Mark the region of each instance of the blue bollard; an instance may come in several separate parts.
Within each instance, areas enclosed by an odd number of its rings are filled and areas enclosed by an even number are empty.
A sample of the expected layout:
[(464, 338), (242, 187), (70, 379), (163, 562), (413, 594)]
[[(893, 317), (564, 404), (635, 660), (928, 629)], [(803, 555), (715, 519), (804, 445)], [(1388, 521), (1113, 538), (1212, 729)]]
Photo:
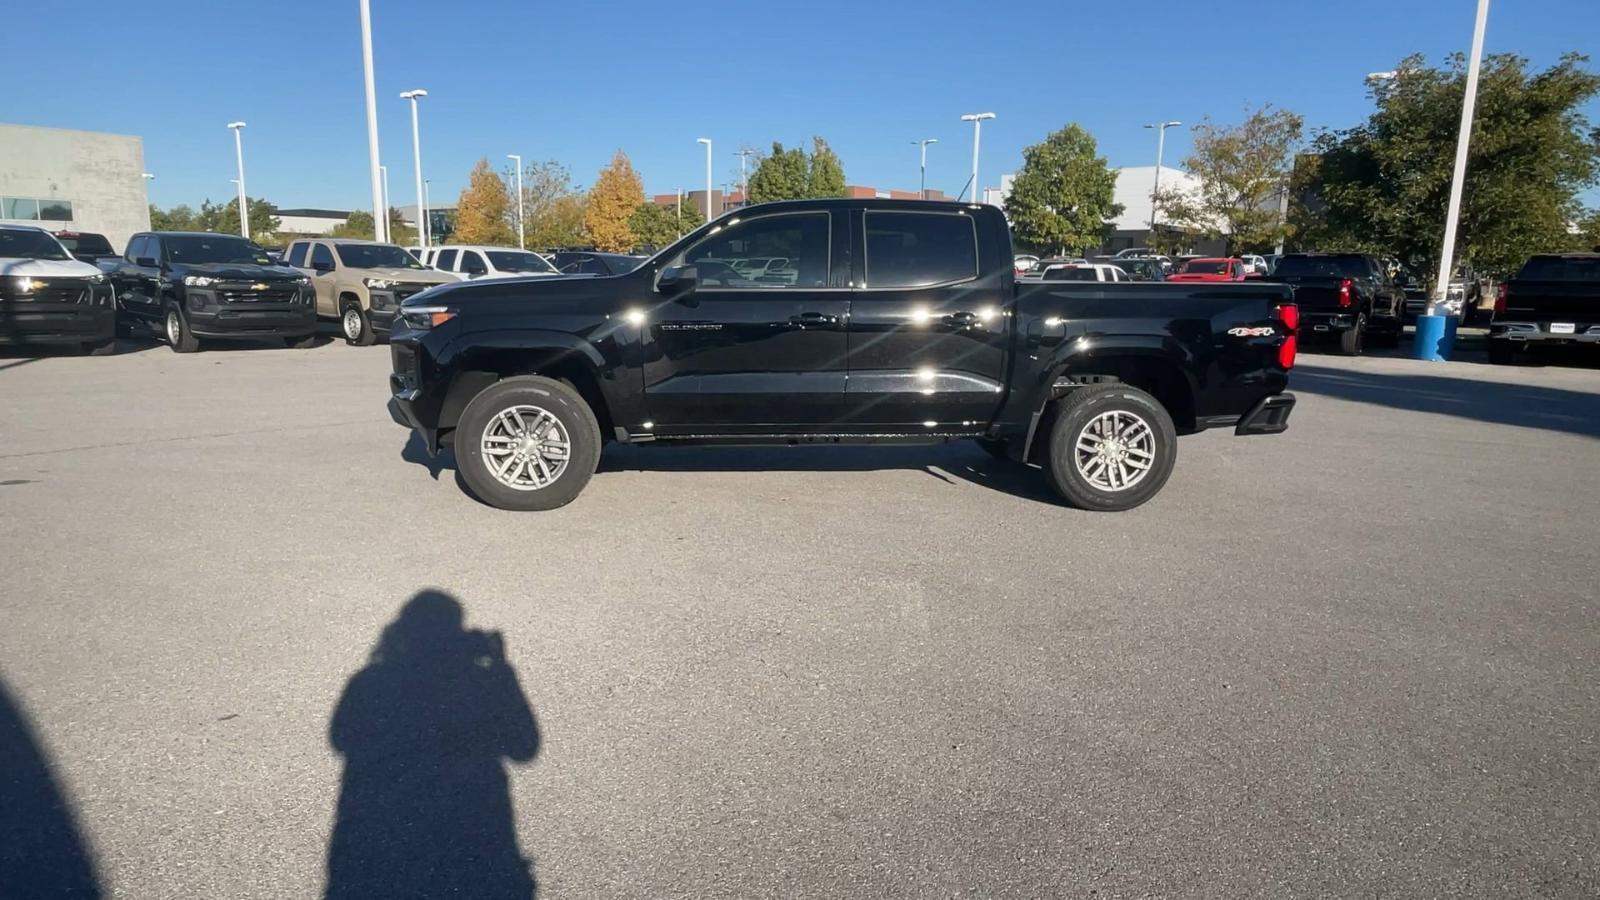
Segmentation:
[(1428, 361), (1447, 361), (1453, 351), (1459, 321), (1454, 316), (1428, 315), (1419, 315), (1416, 321), (1416, 326), (1413, 351), (1414, 358)]

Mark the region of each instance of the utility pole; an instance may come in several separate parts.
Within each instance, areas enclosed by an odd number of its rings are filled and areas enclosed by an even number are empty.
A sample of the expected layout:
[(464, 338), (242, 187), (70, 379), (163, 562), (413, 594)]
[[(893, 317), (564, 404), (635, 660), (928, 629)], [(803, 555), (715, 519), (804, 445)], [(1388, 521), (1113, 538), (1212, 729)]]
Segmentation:
[(1447, 299), (1449, 283), (1454, 267), (1454, 256), (1476, 99), (1489, 4), (1489, 0), (1478, 0), (1471, 54), (1467, 75), (1461, 115), (1439, 267), (1426, 315), (1438, 316)]
[(698, 143), (704, 144), (706, 148), (706, 221), (708, 222), (715, 218), (712, 212), (713, 194), (712, 155), (712, 139), (703, 137), (696, 139)]
[(390, 199), (388, 173), (386, 165), (380, 165), (380, 170), (383, 192), (383, 210), (382, 214), (386, 224), (388, 224), (390, 205)]
[(250, 238), (248, 219), (248, 207), (244, 176), (244, 166), (242, 156), (242, 130), (247, 124), (242, 121), (237, 121), (228, 124), (228, 128), (232, 129), (235, 135), (238, 178), (236, 179), (238, 187), (238, 207), (240, 219), (240, 232), (243, 237)]
[(993, 112), (979, 113), (962, 115), (960, 120), (972, 122), (974, 127), (974, 137), (972, 161), (972, 171), (970, 183), (972, 190), (972, 202), (976, 203), (981, 201), (978, 195), (980, 189), (979, 172), (979, 152), (981, 136), (981, 125), (982, 121), (996, 118)]
[(926, 166), (927, 146), (932, 143), (937, 143), (939, 139), (929, 138), (930, 139), (914, 140), (909, 143), (920, 146), (920, 176), (919, 199), (927, 200), (926, 181)]
[(371, 195), (374, 208), (375, 237), (378, 241), (389, 242), (387, 215), (376, 214), (383, 201), (380, 171), (379, 141), (376, 109), (370, 12), (370, 0), (359, 0), (368, 142)]
[(425, 250), (431, 244), (431, 231), (427, 201), (420, 157), (420, 145), (417, 100), (428, 95), (425, 89), (414, 89), (400, 93), (401, 98), (410, 101), (413, 139), (414, 171), (418, 209), (418, 228), (420, 243)]
[(747, 167), (747, 162), (748, 158), (757, 152), (750, 148), (746, 147), (736, 151), (735, 155), (739, 156), (741, 161), (741, 183), (742, 204), (749, 205)]
[(676, 212), (677, 224), (677, 232), (680, 239), (683, 235), (682, 220), (682, 203), (683, 191), (681, 187), (677, 190)]
[(1159, 191), (1159, 187), (1164, 151), (1164, 140), (1165, 130), (1170, 127), (1176, 127), (1183, 124), (1179, 121), (1167, 121), (1168, 122), (1145, 124), (1143, 128), (1152, 128), (1158, 130), (1158, 143), (1157, 162), (1154, 175), (1151, 197), (1152, 206), (1149, 230), (1152, 237), (1156, 234), (1157, 210)]
[(517, 214), (519, 249), (525, 250), (524, 211), (523, 192), (522, 156), (515, 154), (507, 154), (508, 158), (514, 161), (516, 165), (517, 204)]

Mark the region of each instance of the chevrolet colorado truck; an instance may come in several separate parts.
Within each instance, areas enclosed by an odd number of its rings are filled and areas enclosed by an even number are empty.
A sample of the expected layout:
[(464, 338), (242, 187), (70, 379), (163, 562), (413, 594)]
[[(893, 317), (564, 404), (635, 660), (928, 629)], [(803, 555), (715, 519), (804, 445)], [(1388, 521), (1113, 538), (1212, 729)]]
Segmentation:
[(65, 246), (50, 233), (34, 226), (0, 224), (0, 345), (50, 344), (76, 346), (89, 353), (103, 354), (115, 351), (115, 316), (113, 291), (106, 276), (95, 266), (73, 258)]
[[(415, 431), (430, 455), (452, 446), (463, 483), (480, 501), (508, 510), (548, 510), (573, 500), (594, 472), (604, 442), (778, 444), (976, 440), (992, 455), (1037, 467), (1066, 502), (1088, 510), (1129, 510), (1154, 497), (1173, 471), (1177, 436), (1223, 426), (1245, 436), (1283, 432), (1295, 401), (1285, 390), (1296, 350), (1297, 313), (1288, 286), (1265, 283), (1196, 284), (1017, 282), (1008, 225), (998, 207), (948, 202), (832, 199), (783, 202), (744, 208), (703, 226), (628, 273), (616, 276), (493, 280), (438, 287), (406, 300), (391, 337), (390, 415)], [(740, 267), (741, 260), (780, 256), (788, 259), (792, 278), (753, 280)]]
[(428, 268), (399, 245), (352, 239), (311, 239), (292, 242), (284, 253), (284, 265), (293, 267), (308, 276), (315, 289), (317, 314), (324, 319), (338, 318), (345, 341), (351, 345), (366, 346), (373, 344), (379, 334), (387, 332), (403, 300), (432, 286), (460, 281), (460, 276)]
[(1500, 284), (1488, 337), (1489, 358), (1492, 363), (1505, 364), (1515, 361), (1517, 351), (1568, 344), (1600, 345), (1600, 254), (1592, 253), (1533, 255), (1514, 278)]

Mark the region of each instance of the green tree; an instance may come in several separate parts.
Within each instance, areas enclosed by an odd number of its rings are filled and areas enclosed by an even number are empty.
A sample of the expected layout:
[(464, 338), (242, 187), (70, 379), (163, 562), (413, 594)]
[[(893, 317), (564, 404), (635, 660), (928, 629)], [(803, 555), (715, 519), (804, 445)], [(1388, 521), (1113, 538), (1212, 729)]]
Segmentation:
[(345, 222), (336, 226), (328, 232), (328, 237), (349, 239), (370, 240), (375, 237), (375, 222), (371, 213), (363, 210), (355, 210), (350, 213)]
[(759, 203), (806, 198), (809, 192), (809, 168), (807, 156), (802, 148), (785, 149), (781, 143), (773, 142), (771, 154), (760, 158), (748, 182), (750, 202)]
[(681, 213), (678, 205), (660, 205), (648, 200), (641, 204), (630, 219), (630, 227), (640, 247), (663, 248), (703, 223), (703, 217), (698, 207), (692, 203), (681, 204)]
[[(526, 163), (523, 172), (523, 207), (526, 240), (529, 247), (557, 247), (584, 244), (584, 193), (572, 184), (569, 170), (557, 161)], [(501, 176), (515, 197), (516, 171), (508, 167)], [(511, 227), (515, 228), (515, 205), (509, 210)]]
[(453, 239), (457, 243), (514, 246), (516, 239), (515, 231), (510, 223), (514, 206), (513, 199), (504, 182), (490, 167), (486, 158), (481, 158), (471, 171), (468, 185), (459, 195)]
[(590, 240), (598, 250), (611, 252), (627, 252), (634, 249), (639, 240), (631, 228), (631, 220), (645, 198), (641, 179), (624, 152), (618, 149), (609, 165), (601, 169), (594, 185), (589, 194), (584, 215), (585, 229)]
[(1600, 252), (1600, 210), (1590, 210), (1577, 224), (1577, 229), (1569, 243), (1569, 249), (1584, 252)]
[(1074, 123), (1048, 135), (1043, 142), (1023, 149), (1024, 163), (1013, 182), (1005, 207), (1018, 242), (1036, 250), (1078, 253), (1099, 245), (1110, 231), (1109, 222), (1123, 211), (1114, 201), (1116, 177), (1103, 157), (1098, 155), (1096, 141), (1088, 131)]
[[(222, 204), (212, 204), (207, 197), (192, 222), (193, 230), (213, 232), (223, 234), (240, 234), (240, 227), (237, 197)], [(277, 216), (277, 206), (260, 198), (247, 198), (249, 209), (250, 238), (259, 242), (269, 241), (281, 226), (281, 221)]]
[[(1543, 72), (1530, 72), (1526, 58), (1501, 53), (1484, 59), (1466, 173), (1457, 252), (1480, 270), (1495, 275), (1510, 275), (1532, 253), (1564, 249), (1572, 244), (1571, 224), (1581, 216), (1580, 193), (1596, 183), (1600, 136), (1582, 111), (1600, 92), (1600, 76), (1586, 69), (1587, 57), (1569, 53)], [(1395, 78), (1374, 82), (1370, 88), (1376, 108), (1365, 123), (1349, 130), (1320, 134), (1313, 144), (1317, 159), (1298, 180), (1292, 218), (1307, 234), (1299, 243), (1366, 248), (1396, 255), (1430, 278), (1437, 269), (1465, 83), (1465, 59), (1458, 53), (1442, 68), (1430, 68), (1419, 54), (1402, 59)]]
[(150, 209), (151, 229), (157, 231), (194, 231), (203, 230), (197, 226), (197, 214), (189, 205), (180, 205), (164, 211), (151, 204)]
[(841, 160), (821, 136), (813, 136), (813, 149), (808, 162), (807, 185), (807, 197), (818, 198), (844, 197), (847, 192), (847, 184)]
[(1197, 187), (1163, 191), (1154, 199), (1159, 205), (1159, 218), (1179, 231), (1214, 238), (1225, 238), (1229, 252), (1270, 251), (1290, 230), (1280, 211), (1283, 192), (1289, 190), (1291, 171), (1303, 129), (1303, 117), (1286, 110), (1275, 110), (1269, 104), (1251, 112), (1241, 124), (1231, 126), (1217, 125), (1208, 117), (1193, 129), (1193, 149), (1182, 165), (1196, 179)]

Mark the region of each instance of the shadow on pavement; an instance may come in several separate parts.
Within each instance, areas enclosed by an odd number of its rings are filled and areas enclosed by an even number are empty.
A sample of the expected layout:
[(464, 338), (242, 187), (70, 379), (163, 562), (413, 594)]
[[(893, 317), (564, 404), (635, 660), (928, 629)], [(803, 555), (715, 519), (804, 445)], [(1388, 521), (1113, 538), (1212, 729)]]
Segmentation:
[(524, 763), (534, 759), (541, 743), (534, 714), (506, 657), (500, 633), (463, 629), (463, 607), (453, 596), (430, 589), (414, 595), (382, 633), (365, 666), (348, 681), (329, 726), (329, 742), (346, 762), (328, 854), (326, 896), (330, 898), (422, 897), (530, 898), (536, 893), (532, 861), (519, 850), (505, 761)]
[(1294, 392), (1321, 395), (1404, 410), (1450, 415), (1482, 422), (1534, 428), (1600, 438), (1600, 394), (1553, 388), (1443, 376), (1370, 373), (1300, 364), (1291, 371), (1289, 389)]
[(0, 679), (0, 896), (11, 898), (99, 898), (102, 893), (95, 874), (92, 858), (79, 832), (72, 809), (56, 783), (47, 758), (18, 702), (12, 699), (6, 685)]

